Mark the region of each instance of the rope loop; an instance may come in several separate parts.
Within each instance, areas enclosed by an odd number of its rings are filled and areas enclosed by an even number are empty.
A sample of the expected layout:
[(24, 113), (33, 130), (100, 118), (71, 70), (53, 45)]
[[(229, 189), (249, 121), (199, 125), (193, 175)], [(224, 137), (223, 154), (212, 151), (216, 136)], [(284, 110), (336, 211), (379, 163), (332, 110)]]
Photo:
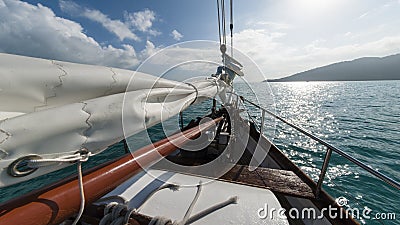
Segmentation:
[(85, 197), (83, 183), (82, 167), (82, 163), (87, 161), (92, 154), (85, 148), (83, 148), (79, 150), (79, 151), (72, 155), (63, 156), (58, 158), (48, 159), (41, 159), (43, 158), (35, 159), (30, 159), (28, 162), (27, 166), (33, 168), (37, 169), (38, 168), (57, 165), (64, 163), (77, 163), (78, 183), (79, 188), (80, 192), (80, 208), (76, 217), (72, 224), (76, 225), (80, 219), (83, 213), (85, 205)]
[(196, 92), (196, 96), (192, 102), (191, 101), (191, 105), (195, 103), (198, 97), (199, 93), (199, 92), (196, 86), (190, 83), (184, 83), (194, 88)]
[(91, 152), (90, 152), (86, 149), (82, 149), (72, 155), (69, 155), (56, 158), (48, 159), (41, 158), (39, 159), (33, 159), (29, 160), (27, 166), (33, 168), (39, 168), (43, 167), (52, 166), (64, 163), (69, 163), (71, 164), (79, 162), (86, 162), (92, 154)]

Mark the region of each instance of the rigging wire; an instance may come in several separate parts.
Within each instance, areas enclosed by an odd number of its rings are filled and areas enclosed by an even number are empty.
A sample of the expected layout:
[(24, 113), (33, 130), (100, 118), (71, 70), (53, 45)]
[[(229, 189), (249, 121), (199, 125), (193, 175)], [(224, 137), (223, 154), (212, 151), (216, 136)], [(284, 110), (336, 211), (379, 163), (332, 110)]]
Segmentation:
[(233, 58), (233, 0), (230, 0), (230, 28), (231, 44), (231, 55)]
[[(217, 7), (218, 25), (218, 29), (220, 45), (226, 45), (226, 35), (227, 37), (226, 30), (226, 20), (225, 4), (225, 0), (217, 0)], [(230, 23), (229, 27), (230, 28), (231, 46), (233, 51), (233, 0), (230, 0), (230, 6), (229, 4), (230, 10)]]
[(226, 65), (226, 55), (225, 57), (226, 51), (226, 24), (225, 5), (225, 0), (217, 0), (218, 21), (218, 26), (220, 45), (220, 50), (222, 54), (222, 61), (225, 68)]
[[(227, 16), (225, 10), (225, 0), (217, 0), (217, 7), (218, 25), (218, 29), (220, 48), (221, 52), (223, 55), (223, 63), (225, 66), (225, 61), (226, 47), (227, 41), (226, 43), (227, 34), (226, 30), (227, 22)], [(230, 32), (230, 36), (231, 42), (230, 44), (231, 50), (230, 50), (232, 58), (233, 56), (233, 26), (233, 0), (229, 0), (229, 7), (230, 7), (229, 11), (230, 21), (229, 26)]]
[(220, 13), (220, 4), (219, 0), (217, 0), (217, 4), (218, 18), (218, 27), (219, 37), (219, 41), (220, 45), (222, 44), (221, 35), (221, 25), (220, 20), (221, 22)]
[(226, 27), (225, 12), (225, 0), (222, 0), (222, 17), (223, 37), (222, 36), (223, 40), (223, 44), (226, 45)]

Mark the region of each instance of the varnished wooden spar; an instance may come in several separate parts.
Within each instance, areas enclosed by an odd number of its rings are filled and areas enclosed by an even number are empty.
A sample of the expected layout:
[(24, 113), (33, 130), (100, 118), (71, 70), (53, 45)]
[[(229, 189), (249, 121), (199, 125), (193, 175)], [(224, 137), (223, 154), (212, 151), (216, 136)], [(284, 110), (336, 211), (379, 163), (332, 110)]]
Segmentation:
[[(133, 155), (129, 154), (112, 163), (106, 165), (84, 175), (83, 179), (86, 202), (88, 204), (92, 203), (124, 182), (134, 175), (141, 171), (144, 167), (148, 166), (175, 151), (177, 147), (184, 145), (188, 140), (197, 138), (203, 131), (209, 129), (223, 119), (221, 117), (184, 131), (183, 134), (176, 134), (168, 138), (142, 148), (136, 151)], [(77, 178), (63, 181), (51, 186), (28, 194), (0, 205), (0, 225), (23, 224), (41, 225), (50, 224), (58, 224), (77, 213), (80, 207), (80, 193)]]

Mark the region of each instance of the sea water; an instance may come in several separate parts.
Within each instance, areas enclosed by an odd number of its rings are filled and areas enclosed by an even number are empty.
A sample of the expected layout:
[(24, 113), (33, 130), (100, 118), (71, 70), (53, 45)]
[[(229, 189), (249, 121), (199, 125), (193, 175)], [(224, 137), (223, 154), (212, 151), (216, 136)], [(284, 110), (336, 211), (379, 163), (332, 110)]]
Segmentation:
[[(366, 82), (304, 82), (235, 84), (235, 89), (243, 96), (256, 102), (293, 123), (302, 127), (370, 166), (399, 181), (400, 177), (400, 81), (371, 81)], [(400, 219), (400, 191), (394, 189), (337, 154), (333, 152), (323, 187), (330, 194), (335, 198), (346, 198), (348, 207), (357, 208), (361, 211), (366, 208), (371, 210), (371, 217), (377, 213), (396, 213), (396, 220), (379, 220), (365, 219), (360, 222), (368, 224), (397, 224)], [(266, 116), (264, 127), (264, 134), (294, 162), (308, 174), (313, 180), (317, 181), (325, 154), (326, 148), (284, 124), (270, 117)], [(13, 198), (72, 174), (76, 173), (76, 168), (72, 166), (23, 183), (0, 189), (0, 203)], [(118, 143), (100, 154), (93, 157), (83, 167), (87, 168), (97, 165), (124, 154), (124, 148), (122, 143)], [(210, 102), (194, 106), (184, 112), (184, 118), (186, 123), (192, 119), (210, 112)], [(152, 140), (158, 140), (164, 137), (161, 126), (157, 125), (148, 130)], [(261, 112), (250, 105), (246, 104), (251, 116), (260, 121)], [(144, 131), (136, 137), (133, 137), (136, 149), (147, 144), (140, 141)], [(173, 118), (171, 122), (177, 122), (177, 118)], [(248, 114), (242, 116), (249, 118)]]
[[(245, 96), (249, 97), (273, 112), (325, 140), (366, 164), (400, 182), (400, 81), (361, 81), (359, 82), (298, 82), (276, 83), (258, 83), (249, 85), (257, 95), (257, 100), (253, 94), (244, 91), (250, 87), (242, 85), (237, 88)], [(347, 198), (347, 207), (356, 208), (361, 212), (366, 208), (370, 210), (371, 219), (376, 214), (386, 216), (390, 213), (396, 213), (396, 220), (381, 220), (365, 219), (360, 222), (368, 224), (399, 224), (400, 218), (400, 192), (337, 154), (333, 152), (324, 184), (325, 190), (335, 198)], [(266, 115), (265, 129), (264, 134), (294, 162), (317, 182), (326, 152), (326, 148), (290, 127)], [(247, 106), (254, 116), (260, 118), (260, 113), (255, 107)]]

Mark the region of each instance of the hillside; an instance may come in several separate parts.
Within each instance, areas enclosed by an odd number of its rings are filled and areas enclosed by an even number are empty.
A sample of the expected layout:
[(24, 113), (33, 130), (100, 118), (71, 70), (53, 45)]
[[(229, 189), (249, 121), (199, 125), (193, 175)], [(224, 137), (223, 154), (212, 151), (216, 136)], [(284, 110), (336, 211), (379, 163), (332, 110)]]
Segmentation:
[(269, 82), (279, 82), (302, 81), (355, 81), (378, 80), (400, 80), (400, 54), (399, 54), (389, 56), (380, 58), (378, 57), (366, 57), (348, 61), (336, 63), (302, 72), (286, 77), (278, 79), (266, 80)]

